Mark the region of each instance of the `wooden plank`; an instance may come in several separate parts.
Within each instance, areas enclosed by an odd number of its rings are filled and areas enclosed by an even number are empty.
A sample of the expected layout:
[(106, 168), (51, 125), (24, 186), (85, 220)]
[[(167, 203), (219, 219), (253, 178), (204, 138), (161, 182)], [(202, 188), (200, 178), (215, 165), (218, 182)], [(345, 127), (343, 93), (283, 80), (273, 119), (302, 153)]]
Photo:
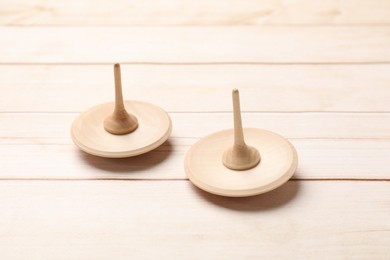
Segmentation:
[(58, 0), (44, 0), (31, 2), (27, 0), (18, 1), (6, 0), (2, 2), (2, 10), (0, 18), (0, 24), (11, 25), (223, 25), (300, 24), (322, 24), (390, 24), (390, 3), (385, 0), (377, 0), (371, 1), (367, 0), (343, 1), (332, 0), (328, 1), (314, 2), (309, 0), (287, 1), (266, 0), (260, 2), (256, 0), (242, 1), (237, 0), (213, 1), (202, 0), (194, 2), (189, 0), (177, 1), (172, 0), (156, 1), (149, 0), (139, 1), (116, 1), (114, 5), (106, 1), (98, 1), (86, 0), (82, 1), (72, 0), (65, 3)]
[(371, 63), (390, 62), (390, 26), (362, 26), (350, 27), (346, 26), (328, 27), (298, 27), (293, 30), (289, 26), (265, 27), (242, 26), (208, 27), (100, 27), (12, 27), (2, 26), (0, 30), (1, 37), (0, 42), (0, 63), (112, 63), (116, 62), (127, 63), (265, 63)]
[[(183, 167), (184, 156), (189, 147), (200, 138), (215, 131), (232, 127), (232, 113), (170, 113), (174, 124), (172, 136), (162, 147), (146, 155), (134, 158), (120, 160), (104, 159), (84, 154), (73, 145), (70, 136), (70, 126), (77, 114), (66, 114), (2, 113), (0, 117), (0, 156), (2, 160), (0, 167), (0, 178), (5, 178), (96, 179), (114, 178), (121, 179), (185, 179)], [(298, 150), (300, 161), (295, 178), (302, 179), (343, 179), (347, 178), (360, 179), (390, 179), (390, 165), (388, 160), (390, 153), (390, 124), (390, 114), (386, 113), (295, 113), (243, 113), (243, 121), (245, 126), (264, 128), (289, 137)]]
[[(183, 167), (184, 156), (189, 147), (200, 138), (215, 131), (232, 127), (232, 115), (228, 113), (192, 113), (170, 113), (174, 124), (172, 136), (162, 147), (146, 155), (134, 158), (120, 160), (104, 159), (84, 154), (73, 145), (70, 136), (70, 125), (77, 114), (32, 114), (6, 113), (0, 115), (0, 154), (3, 162), (0, 168), (0, 178), (5, 178), (102, 179), (108, 178), (127, 179), (185, 179)], [(390, 114), (386, 113), (375, 114), (371, 113), (345, 113), (328, 114), (320, 113), (244, 113), (243, 118), (244, 125), (268, 129), (288, 137), (298, 149), (300, 161), (295, 178), (302, 179), (326, 179), (330, 178), (341, 179), (349, 178), (358, 179), (390, 179), (390, 163), (388, 159), (390, 155), (390, 124)]]
[(159, 258), (180, 259), (272, 259), (276, 258), (315, 259), (323, 258), (336, 259), (387, 259), (390, 252), (390, 209), (390, 182), (291, 182), (272, 192), (251, 198), (233, 199), (210, 195), (196, 189), (188, 182), (181, 181), (147, 182), (120, 182), (116, 181), (96, 182), (26, 182), (0, 181), (0, 248), (3, 259), (59, 259), (106, 259), (110, 258), (153, 259)]
[[(206, 65), (202, 66), (190, 65), (183, 66), (175, 65), (122, 65), (122, 76), (125, 98), (143, 100), (160, 105), (169, 111), (192, 112), (196, 111), (211, 112), (232, 110), (230, 92), (235, 86), (241, 90), (242, 110), (247, 111), (354, 111), (361, 112), (390, 111), (390, 93), (389, 89), (390, 79), (390, 64), (379, 64), (375, 65), (269, 65)], [(0, 65), (0, 111), (22, 111), (37, 112), (48, 111), (52, 112), (59, 111), (79, 112), (97, 104), (113, 100), (113, 74), (111, 65), (52, 65), (48, 66), (40, 65), (14, 66)]]
[[(131, 180), (148, 179), (152, 180), (161, 179), (186, 179), (184, 168), (184, 157), (189, 148), (198, 139), (182, 138), (173, 137), (162, 146), (151, 152), (138, 157), (123, 159), (108, 159), (92, 156), (80, 151), (75, 145), (0, 145), (0, 156), (2, 160), (0, 167), (0, 179), (93, 179), (126, 179)], [(298, 151), (299, 159), (299, 166), (293, 178), (301, 180), (314, 179), (318, 180), (331, 179), (390, 180), (390, 140), (344, 139), (290, 139)]]
[[(243, 113), (242, 118), (244, 127), (251, 127), (267, 129), (278, 133), (288, 138), (325, 139), (390, 139), (390, 113)], [(57, 113), (43, 113), (39, 114), (33, 113), (0, 113), (0, 144), (71, 144), (70, 133), (71, 124), (78, 114), (76, 113), (65, 114)], [(233, 117), (232, 113), (170, 113), (173, 124), (172, 136), (176, 138), (193, 138), (197, 139), (217, 131), (233, 127)]]

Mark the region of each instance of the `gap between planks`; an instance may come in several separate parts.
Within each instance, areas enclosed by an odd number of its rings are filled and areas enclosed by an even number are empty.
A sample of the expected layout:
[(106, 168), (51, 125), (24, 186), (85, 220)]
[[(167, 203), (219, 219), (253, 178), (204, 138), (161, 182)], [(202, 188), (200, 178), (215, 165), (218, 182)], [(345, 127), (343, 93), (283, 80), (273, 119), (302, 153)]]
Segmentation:
[[(173, 181), (182, 181), (189, 182), (189, 178), (173, 178), (163, 179), (165, 178), (157, 179), (159, 178), (154, 179), (150, 179), (144, 178), (146, 179), (136, 178), (4, 178), (0, 177), (0, 181), (73, 181), (77, 182), (82, 181), (119, 181), (117, 182), (124, 181), (141, 181), (156, 182), (162, 181), (166, 182)], [(390, 181), (390, 176), (388, 179), (384, 178), (367, 178), (363, 179), (355, 178), (320, 178), (316, 179), (312, 178), (301, 178), (297, 179), (293, 177), (287, 181), (296, 181), (305, 182), (316, 181), (314, 182), (321, 181), (347, 181), (370, 182), (383, 181), (385, 182)]]
[[(301, 114), (326, 115), (333, 115), (331, 114), (337, 115), (342, 114), (346, 115), (351, 114), (372, 115), (379, 114), (390, 115), (390, 111), (351, 111), (339, 110), (331, 111), (333, 110), (325, 111), (307, 111), (303, 110), (301, 111), (297, 110), (291, 111), (275, 111), (247, 110), (243, 110), (241, 114), (256, 115), (254, 114), (263, 115), (261, 114), (268, 115), (284, 115), (282, 114), (290, 115), (297, 114), (297, 115)], [(38, 115), (72, 115), (76, 116), (85, 111), (0, 111), (0, 115), (33, 115), (31, 116)], [(192, 114), (196, 115), (209, 114), (214, 114), (218, 115), (219, 114), (224, 115), (228, 114), (231, 115), (233, 111), (222, 111), (224, 110), (218, 111), (174, 111), (164, 110), (172, 115), (177, 114)]]
[[(320, 66), (329, 65), (334, 66), (355, 65), (359, 66), (360, 65), (386, 65), (390, 64), (390, 60), (388, 61), (370, 61), (348, 62), (243, 62), (237, 61), (215, 62), (125, 62), (120, 62), (121, 65), (133, 65), (170, 66), (228, 66), (232, 65), (249, 66), (265, 65), (274, 66), (309, 66)], [(115, 62), (0, 62), (0, 66), (66, 66), (104, 66), (108, 65), (112, 66)]]

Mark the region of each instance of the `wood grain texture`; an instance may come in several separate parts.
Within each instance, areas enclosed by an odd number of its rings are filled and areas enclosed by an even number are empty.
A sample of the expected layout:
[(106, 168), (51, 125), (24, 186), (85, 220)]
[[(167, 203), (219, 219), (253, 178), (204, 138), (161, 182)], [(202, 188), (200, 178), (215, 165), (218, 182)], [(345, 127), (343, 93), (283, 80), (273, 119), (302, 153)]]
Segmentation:
[(196, 189), (188, 182), (124, 182), (116, 181), (94, 182), (26, 182), (0, 181), (0, 233), (0, 250), (4, 259), (23, 259), (28, 254), (29, 259), (58, 258), (108, 259), (115, 258), (150, 259), (162, 258), (177, 259), (248, 259), (293, 258), (306, 259), (331, 258), (386, 259), (390, 252), (390, 225), (389, 214), (390, 182), (305, 182), (293, 181), (270, 193), (247, 199), (228, 199), (207, 194)]
[[(173, 137), (154, 151), (141, 156), (125, 159), (107, 159), (89, 155), (81, 151), (74, 145), (50, 145), (46, 144), (24, 145), (0, 145), (0, 154), (2, 161), (0, 168), (0, 179), (103, 179), (124, 179), (131, 180), (144, 179), (148, 180), (159, 179), (169, 180), (186, 179), (183, 165), (185, 153), (197, 139), (187, 138), (177, 138)], [(298, 151), (299, 159), (298, 169), (293, 178), (302, 180), (307, 179), (325, 180), (332, 179), (381, 180), (390, 180), (390, 164), (389, 160), (390, 140), (370, 140), (362, 139), (358, 140), (320, 139), (290, 139)]]
[[(114, 2), (99, 0), (23, 0), (17, 1), (3, 0), (0, 10), (0, 259), (122, 259), (221, 259), (387, 259), (390, 254), (390, 159), (390, 33), (390, 2), (386, 0), (277, 1), (273, 0), (178, 1), (174, 0), (150, 1), (119, 0)], [(184, 155), (191, 145), (204, 135), (233, 126), (229, 90), (240, 87), (244, 126), (264, 128), (285, 135), (297, 149), (301, 161), (293, 180), (270, 193), (248, 199), (233, 200), (209, 195), (197, 189), (187, 181), (183, 167)], [(114, 62), (123, 62), (122, 75), (125, 98), (141, 100), (155, 104), (169, 111), (174, 123), (172, 137), (157, 150), (138, 157), (115, 160), (86, 155), (72, 144), (69, 132), (72, 121), (78, 113), (97, 104), (111, 101), (113, 85), (111, 67)]]
[(385, 0), (345, 0), (341, 1), (333, 0), (320, 2), (307, 0), (289, 1), (266, 0), (262, 1), (252, 0), (242, 1), (236, 0), (214, 1), (201, 0), (196, 2), (188, 0), (179, 1), (173, 0), (155, 1), (149, 0), (145, 1), (125, 0), (115, 1), (114, 5), (107, 1), (98, 1), (86, 0), (80, 1), (72, 0), (65, 3), (59, 0), (43, 0), (31, 2), (27, 0), (20, 1), (4, 0), (2, 4), (2, 10), (0, 18), (0, 24), (7, 25), (52, 25), (68, 25), (183, 25), (260, 25), (264, 24), (317, 25), (330, 24), (334, 25), (345, 24), (353, 25), (358, 24), (368, 24), (372, 25), (383, 24), (390, 24), (390, 3)]
[(292, 30), (290, 26), (257, 27), (249, 26), (181, 27), (33, 27), (29, 28), (2, 26), (0, 30), (1, 37), (0, 42), (0, 63), (24, 64), (29, 63), (140, 63), (194, 63), (201, 64), (210, 63), (214, 64), (223, 63), (315, 63), (390, 63), (390, 26), (362, 26), (350, 27), (346, 26), (328, 27), (299, 27)]
[[(125, 99), (141, 100), (158, 105), (171, 112), (202, 112), (231, 111), (230, 89), (236, 87), (241, 89), (242, 111), (350, 111), (361, 112), (390, 111), (390, 92), (388, 91), (390, 83), (390, 64), (385, 64), (375, 65), (226, 65), (122, 65), (122, 77)], [(0, 65), (0, 111), (60, 112), (80, 112), (97, 104), (112, 101), (112, 91), (113, 85), (111, 65), (20, 65), (14, 66)]]
[[(94, 179), (114, 178), (137, 179), (185, 179), (183, 163), (185, 153), (199, 138), (216, 131), (232, 127), (231, 113), (171, 113), (172, 119), (175, 123), (171, 137), (168, 142), (154, 152), (134, 159), (113, 160), (96, 158), (80, 152), (70, 139), (69, 128), (77, 114), (38, 114), (2, 113), (0, 117), (0, 152), (2, 160), (0, 167), (1, 178), (44, 178), (65, 179), (69, 178)], [(346, 178), (367, 179), (389, 179), (390, 130), (389, 125), (390, 115), (385, 113), (243, 113), (243, 121), (246, 126), (264, 128), (288, 137), (296, 147), (300, 158), (300, 164), (294, 178), (303, 179), (342, 179)], [(30, 172), (31, 167), (36, 170)]]
[[(242, 119), (245, 127), (257, 128), (261, 128), (281, 134), (287, 138), (303, 139), (390, 139), (390, 125), (386, 122), (390, 121), (390, 113), (243, 113)], [(77, 117), (77, 113), (64, 114), (50, 113), (0, 113), (0, 144), (72, 144), (69, 133), (72, 122)], [(178, 138), (188, 138), (197, 139), (214, 132), (225, 129), (233, 128), (232, 113), (170, 113), (173, 124), (172, 136)]]

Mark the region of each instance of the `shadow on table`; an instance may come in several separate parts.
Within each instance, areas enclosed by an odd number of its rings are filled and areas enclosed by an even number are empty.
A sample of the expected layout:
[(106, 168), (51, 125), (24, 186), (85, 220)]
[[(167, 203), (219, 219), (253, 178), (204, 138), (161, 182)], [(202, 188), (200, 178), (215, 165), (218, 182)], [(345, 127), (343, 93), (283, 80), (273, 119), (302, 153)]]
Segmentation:
[(299, 192), (300, 186), (300, 181), (291, 180), (286, 183), (280, 187), (272, 191), (262, 194), (256, 196), (248, 197), (237, 198), (227, 197), (220, 196), (208, 193), (192, 185), (196, 193), (202, 198), (210, 203), (214, 204), (221, 207), (233, 210), (242, 211), (262, 211), (271, 210), (285, 205), (293, 201), (297, 196)]
[(116, 173), (131, 173), (137, 171), (144, 171), (149, 170), (169, 158), (174, 150), (174, 148), (168, 138), (168, 140), (159, 147), (154, 150), (144, 154), (133, 157), (123, 158), (105, 158), (91, 155), (80, 150), (79, 154), (80, 154), (81, 159), (85, 161), (89, 165), (104, 171)]

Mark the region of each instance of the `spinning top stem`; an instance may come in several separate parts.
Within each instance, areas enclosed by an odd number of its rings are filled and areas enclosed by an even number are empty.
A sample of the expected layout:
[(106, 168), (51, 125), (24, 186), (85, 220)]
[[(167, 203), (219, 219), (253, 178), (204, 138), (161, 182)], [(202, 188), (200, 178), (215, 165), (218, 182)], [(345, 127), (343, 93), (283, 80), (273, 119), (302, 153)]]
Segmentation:
[(243, 131), (241, 116), (240, 102), (239, 97), (239, 93), (237, 89), (234, 89), (232, 92), (233, 105), (234, 125), (234, 146), (239, 147), (244, 147), (246, 146), (244, 138)]
[(241, 115), (239, 95), (239, 91), (235, 88), (232, 92), (233, 105), (234, 119), (234, 142), (233, 146), (227, 149), (224, 153), (222, 159), (224, 166), (230, 169), (235, 170), (247, 170), (252, 168), (256, 166), (260, 161), (260, 155), (257, 149), (253, 147), (249, 146), (245, 143), (242, 124)]
[(138, 126), (138, 122), (137, 118), (133, 115), (128, 113), (125, 108), (123, 100), (121, 78), (120, 66), (118, 63), (114, 65), (115, 90), (115, 105), (114, 112), (108, 117), (104, 121), (104, 126), (105, 130), (112, 134), (120, 135), (127, 134), (135, 130)]

